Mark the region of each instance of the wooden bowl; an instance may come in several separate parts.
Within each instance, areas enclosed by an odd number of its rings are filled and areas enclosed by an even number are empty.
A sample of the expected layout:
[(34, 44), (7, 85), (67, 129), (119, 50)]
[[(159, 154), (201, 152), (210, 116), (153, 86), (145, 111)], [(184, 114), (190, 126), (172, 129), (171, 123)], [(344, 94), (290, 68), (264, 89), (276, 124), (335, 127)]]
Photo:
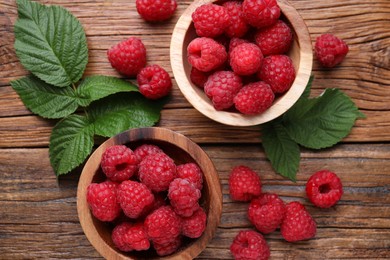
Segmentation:
[[(107, 259), (193, 259), (204, 249), (212, 238), (216, 230), (220, 220), (222, 209), (222, 194), (218, 174), (212, 162), (206, 153), (196, 144), (186, 137), (167, 129), (150, 127), (152, 128), (142, 128), (129, 130), (109, 139), (98, 147), (90, 157), (86, 163), (80, 176), (77, 193), (77, 207), (79, 220), (86, 236), (90, 242), (101, 255)], [(86, 196), (87, 192), (87, 188), (90, 183), (103, 181), (106, 178), (100, 168), (100, 163), (102, 155), (107, 147), (118, 144), (124, 144), (132, 149), (144, 143), (153, 144), (158, 146), (178, 164), (189, 162), (197, 163), (204, 173), (204, 180), (201, 201), (201, 206), (205, 209), (207, 216), (207, 226), (205, 231), (201, 237), (195, 240), (191, 240), (185, 241), (182, 247), (174, 254), (164, 257), (159, 258), (154, 251), (150, 250), (143, 252), (134, 252), (127, 253), (121, 252), (115, 248), (111, 239), (111, 235), (112, 227), (94, 218), (88, 206)]]
[(288, 23), (292, 29), (294, 34), (294, 39), (290, 50), (288, 54), (292, 60), (296, 71), (296, 78), (288, 92), (276, 98), (272, 106), (262, 114), (250, 116), (236, 112), (220, 111), (215, 110), (211, 102), (202, 89), (198, 88), (191, 82), (190, 77), (191, 66), (188, 62), (187, 57), (187, 46), (196, 36), (191, 16), (197, 7), (204, 4), (214, 2), (220, 3), (222, 1), (210, 0), (198, 0), (191, 4), (184, 12), (178, 21), (174, 29), (171, 41), (170, 52), (170, 58), (174, 76), (181, 91), (187, 100), (200, 112), (211, 119), (227, 125), (238, 126), (249, 126), (261, 124), (272, 120), (286, 112), (299, 98), (302, 94), (309, 80), (312, 68), (312, 62), (313, 58), (311, 40), (307, 27), (304, 21), (297, 11), (290, 5), (286, 3), (278, 2), (282, 12), (281, 19)]

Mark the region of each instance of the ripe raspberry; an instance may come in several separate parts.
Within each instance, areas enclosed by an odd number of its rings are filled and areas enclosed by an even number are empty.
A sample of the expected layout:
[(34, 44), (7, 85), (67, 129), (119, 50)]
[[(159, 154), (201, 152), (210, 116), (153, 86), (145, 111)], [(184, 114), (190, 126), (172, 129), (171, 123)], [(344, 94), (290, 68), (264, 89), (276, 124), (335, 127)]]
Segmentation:
[(293, 242), (297, 241), (306, 240), (311, 238), (315, 236), (316, 232), (316, 224), (309, 212), (305, 208), (301, 203), (297, 202), (291, 202), (286, 205), (286, 214), (280, 228), (281, 229), (281, 233), (285, 240), (289, 242)]
[(188, 163), (177, 166), (177, 177), (179, 178), (186, 179), (192, 183), (197, 189), (202, 190), (203, 182), (203, 175), (202, 171), (198, 165), (194, 163)]
[(139, 90), (142, 95), (149, 99), (158, 99), (167, 95), (168, 95), (172, 88), (172, 82), (170, 77), (168, 73), (164, 69), (157, 65), (152, 65), (146, 67), (141, 70), (137, 76), (137, 81), (139, 86)]
[(107, 55), (112, 67), (122, 74), (127, 76), (132, 77), (136, 76), (141, 69), (146, 66), (146, 50), (144, 45), (140, 39), (133, 37), (129, 38), (113, 46), (108, 50)]
[(158, 147), (158, 146), (151, 144), (143, 144), (134, 149), (134, 153), (137, 159), (138, 163), (140, 163), (145, 157), (149, 155), (153, 155), (157, 153), (163, 153), (163, 150)]
[(164, 243), (162, 244), (158, 243), (154, 243), (154, 247), (156, 251), (159, 256), (164, 256), (169, 255), (175, 252), (180, 248), (182, 240), (180, 236), (178, 237), (177, 237), (168, 243)]
[(241, 78), (232, 71), (218, 71), (211, 75), (208, 79), (204, 86), (204, 90), (206, 94), (211, 100), (215, 109), (218, 110), (222, 110), (227, 109), (233, 106), (233, 101), (234, 97), (242, 87)]
[(270, 256), (270, 252), (268, 244), (264, 238), (261, 234), (251, 230), (245, 231), (240, 231), (234, 239), (230, 247), (230, 250), (236, 260), (267, 260)]
[(101, 167), (103, 171), (108, 178), (113, 181), (120, 182), (128, 179), (136, 172), (137, 168), (137, 160), (135, 155), (133, 151), (129, 148), (124, 145), (114, 145), (107, 148), (104, 152), (102, 156), (101, 163)]
[(199, 189), (195, 188), (193, 184), (186, 179), (176, 178), (170, 183), (168, 193), (168, 197), (172, 206), (172, 207), (177, 214), (183, 217), (190, 217), (195, 211), (199, 209), (199, 198), (201, 197), (201, 193)]
[(200, 208), (196, 211), (195, 211), (193, 215), (189, 217), (183, 217), (182, 220), (182, 235), (192, 238), (196, 238), (200, 237), (203, 233), (206, 227), (206, 224), (207, 218), (206, 214), (202, 208)]
[(248, 211), (248, 217), (251, 222), (255, 226), (257, 230), (264, 234), (268, 234), (276, 230), (280, 225), (285, 215), (285, 211), (286, 211), (284, 203), (276, 194), (262, 193), (258, 198), (254, 198), (251, 202)]
[(101, 183), (92, 183), (88, 186), (87, 191), (87, 201), (91, 210), (93, 215), (98, 219), (102, 221), (112, 221), (120, 215), (121, 211), (120, 205), (118, 204), (117, 197), (117, 188), (118, 184), (114, 182), (110, 181), (105, 181)]
[(244, 0), (242, 7), (245, 20), (251, 25), (257, 28), (261, 28), (269, 26), (275, 24), (280, 16), (280, 9), (278, 5), (276, 0)]
[(173, 14), (177, 8), (177, 4), (176, 0), (161, 0), (157, 1), (153, 0), (136, 0), (136, 5), (137, 11), (144, 20), (152, 22), (161, 21), (169, 19)]
[(343, 193), (343, 189), (341, 181), (338, 176), (334, 173), (327, 170), (321, 170), (312, 175), (307, 182), (306, 187), (306, 193), (310, 201), (316, 206), (322, 208), (328, 208), (336, 204), (340, 199)]
[(229, 57), (230, 55), (230, 54), (233, 50), (234, 48), (243, 43), (249, 43), (249, 41), (244, 39), (238, 38), (233, 38), (230, 40), (229, 47)]
[(236, 37), (240, 37), (244, 36), (249, 29), (249, 27), (245, 20), (243, 16), (242, 7), (242, 2), (238, 1), (230, 1), (223, 3), (223, 5), (222, 5), (227, 11), (230, 17), (230, 25), (225, 29), (225, 33), (227, 36), (231, 38)]
[(192, 83), (193, 83), (198, 87), (202, 89), (204, 88), (204, 84), (206, 83), (208, 78), (213, 72), (203, 72), (199, 70), (194, 67), (192, 67), (190, 74), (190, 78)]
[(188, 56), (188, 60), (191, 65), (197, 69), (204, 72), (208, 72), (218, 68), (227, 61), (227, 53), (225, 47), (214, 40), (210, 38), (203, 37), (201, 38), (196, 38), (190, 42), (187, 48)]
[(143, 159), (139, 165), (139, 177), (140, 181), (146, 185), (150, 189), (155, 192), (158, 192), (168, 190), (169, 185), (172, 180), (176, 178), (176, 166), (173, 160), (169, 156), (164, 153), (155, 153), (157, 154), (147, 156)]
[(255, 35), (255, 42), (259, 47), (264, 56), (280, 54), (286, 53), (290, 48), (292, 42), (293, 36), (292, 32), (290, 28), (287, 24), (280, 20), (278, 20), (276, 24), (258, 31)]
[(261, 195), (261, 182), (260, 178), (257, 173), (250, 168), (245, 166), (240, 165), (233, 168), (230, 174), (229, 179), (229, 187), (230, 195), (233, 200), (240, 201), (250, 201), (254, 197)]
[(147, 235), (142, 223), (133, 224), (128, 222), (123, 222), (115, 227), (112, 232), (112, 239), (114, 244), (118, 249), (122, 251), (127, 252), (134, 250), (138, 251), (145, 250), (149, 249), (150, 245)]
[(143, 214), (153, 204), (154, 200), (154, 196), (147, 186), (141, 183), (135, 181), (127, 180), (129, 181), (124, 181), (118, 186), (117, 197), (118, 201), (126, 216), (130, 218), (137, 218)]
[(322, 66), (330, 68), (335, 66), (342, 62), (342, 61), (348, 53), (349, 49), (348, 45), (342, 40), (331, 34), (323, 34), (316, 39), (315, 48), (315, 53), (318, 60), (322, 65)]
[(259, 114), (267, 110), (272, 104), (275, 96), (270, 86), (266, 82), (259, 82), (249, 83), (240, 90), (234, 98), (234, 103), (237, 110), (244, 114), (250, 115)]
[(236, 74), (241, 75), (250, 75), (256, 73), (259, 69), (263, 60), (263, 56), (258, 46), (252, 43), (242, 43), (235, 47), (230, 53), (229, 59), (232, 69)]
[(258, 73), (258, 77), (270, 85), (272, 90), (275, 94), (278, 93), (284, 93), (290, 88), (293, 83), (295, 79), (295, 70), (292, 61), (288, 56), (284, 55), (270, 55), (263, 59), (263, 63)]
[(213, 38), (220, 35), (224, 33), (225, 28), (230, 25), (230, 17), (226, 9), (222, 6), (211, 4), (204, 4), (198, 7), (193, 13), (192, 18), (197, 35), (201, 37), (209, 37)]

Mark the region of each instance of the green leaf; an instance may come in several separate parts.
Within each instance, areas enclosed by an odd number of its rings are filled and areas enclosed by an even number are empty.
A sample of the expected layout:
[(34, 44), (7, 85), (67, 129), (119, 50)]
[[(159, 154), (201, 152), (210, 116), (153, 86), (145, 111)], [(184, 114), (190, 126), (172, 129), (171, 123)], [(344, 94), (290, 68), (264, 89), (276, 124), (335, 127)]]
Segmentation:
[(56, 118), (61, 118), (67, 116), (76, 111), (78, 104), (74, 92), (71, 88), (60, 88), (50, 85), (31, 75), (11, 82), (12, 87), (18, 94), (27, 108), (31, 110), (32, 112), (41, 116), (41, 117), (53, 119)]
[(15, 46), (16, 53), (24, 67), (36, 76), (49, 84), (61, 87), (68, 86), (78, 81), (84, 72), (88, 59), (88, 51), (86, 37), (85, 33), (81, 24), (70, 12), (63, 8), (58, 6), (47, 6), (26, 0), (17, 0), (18, 10), (18, 19), (15, 24), (14, 28), (15, 36)]
[(78, 166), (85, 160), (92, 150), (94, 138), (94, 131), (93, 124), (91, 124), (85, 116), (75, 115), (70, 115), (57, 123), (57, 125), (53, 128), (50, 139), (49, 153), (51, 164), (57, 176), (68, 173), (69, 172)]
[(309, 98), (311, 92), (311, 88), (314, 78), (314, 77), (315, 76), (311, 75), (304, 91), (301, 97), (301, 99), (304, 98)]
[(124, 92), (139, 91), (137, 87), (131, 83), (121, 79), (115, 77), (105, 76), (97, 75), (99, 76), (93, 76), (85, 78), (80, 84), (76, 91), (79, 98), (79, 105), (84, 106), (88, 106), (92, 102), (108, 96), (120, 92)]

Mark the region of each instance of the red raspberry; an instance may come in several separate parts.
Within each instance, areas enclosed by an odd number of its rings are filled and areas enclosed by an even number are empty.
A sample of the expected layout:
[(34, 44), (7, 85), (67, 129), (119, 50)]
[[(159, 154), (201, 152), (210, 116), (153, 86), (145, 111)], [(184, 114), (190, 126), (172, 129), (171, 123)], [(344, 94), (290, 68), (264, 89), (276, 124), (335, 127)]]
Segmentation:
[(192, 67), (190, 74), (190, 78), (192, 83), (193, 83), (198, 87), (202, 89), (204, 88), (204, 84), (206, 83), (209, 76), (213, 73), (212, 71), (208, 72), (203, 72), (199, 70), (194, 67)]
[(229, 57), (230, 55), (230, 54), (233, 50), (234, 48), (243, 43), (249, 43), (249, 41), (244, 39), (238, 38), (233, 38), (230, 40), (229, 47)]
[(200, 237), (203, 233), (206, 227), (206, 224), (207, 218), (206, 214), (202, 208), (200, 208), (196, 211), (195, 211), (193, 215), (189, 217), (183, 217), (182, 220), (182, 234), (185, 236), (192, 238), (196, 238)]
[(322, 65), (322, 66), (330, 68), (335, 66), (342, 62), (342, 61), (348, 53), (349, 49), (348, 45), (342, 40), (331, 34), (323, 34), (316, 39), (315, 48), (315, 53), (318, 60)]
[(229, 187), (230, 195), (233, 200), (240, 201), (250, 201), (254, 197), (261, 195), (261, 182), (260, 178), (257, 173), (250, 168), (245, 166), (240, 165), (233, 168), (230, 174), (229, 179)]
[(134, 148), (134, 153), (137, 159), (138, 163), (140, 163), (143, 159), (149, 155), (153, 155), (157, 153), (163, 153), (163, 150), (158, 147), (158, 146), (150, 144), (145, 144), (138, 146), (135, 150)]
[(139, 86), (139, 90), (142, 95), (149, 99), (158, 99), (167, 95), (168, 95), (172, 88), (172, 82), (169, 74), (164, 69), (157, 65), (153, 65), (145, 67), (141, 70), (137, 76), (137, 81)]
[(146, 66), (146, 50), (144, 45), (140, 39), (133, 37), (129, 38), (113, 46), (108, 50), (107, 55), (112, 67), (122, 74), (127, 76), (132, 77), (136, 76), (141, 69)]
[(118, 204), (117, 197), (117, 188), (118, 184), (111, 181), (105, 181), (101, 183), (92, 183), (88, 185), (87, 192), (87, 201), (91, 210), (93, 215), (98, 219), (102, 221), (112, 221), (120, 215), (121, 211), (120, 205)]
[(257, 198), (252, 199), (248, 211), (248, 217), (252, 224), (254, 224), (257, 230), (264, 234), (268, 234), (276, 230), (280, 225), (285, 215), (285, 211), (286, 211), (284, 203), (276, 194), (263, 193)]
[(255, 35), (255, 42), (259, 47), (264, 56), (280, 54), (286, 53), (290, 48), (292, 42), (293, 36), (292, 32), (290, 28), (287, 24), (280, 20), (276, 24), (258, 31)]
[(234, 103), (237, 110), (244, 114), (252, 115), (259, 114), (267, 110), (272, 104), (274, 100), (275, 96), (271, 88), (267, 83), (263, 82), (253, 82), (255, 83), (250, 83), (243, 87), (237, 94), (234, 98)]
[(180, 236), (178, 237), (177, 237), (168, 243), (164, 243), (162, 244), (158, 243), (154, 243), (154, 247), (156, 251), (159, 256), (164, 256), (169, 255), (175, 252), (180, 248), (182, 240)]
[(201, 193), (199, 189), (195, 188), (195, 187), (190, 181), (186, 179), (176, 178), (170, 183), (168, 193), (168, 197), (172, 206), (172, 207), (177, 214), (183, 217), (190, 217), (195, 211), (199, 209), (199, 198), (201, 197)]
[(133, 224), (128, 222), (123, 222), (115, 227), (112, 232), (112, 239), (114, 244), (118, 249), (122, 251), (127, 252), (134, 250), (138, 251), (145, 250), (149, 249), (150, 245), (147, 235), (142, 223)]
[(251, 230), (245, 231), (240, 231), (234, 239), (230, 247), (230, 250), (236, 260), (268, 260), (270, 256), (270, 252), (268, 244), (264, 238), (261, 234)]
[(292, 60), (288, 56), (284, 55), (270, 55), (263, 59), (263, 63), (258, 73), (258, 77), (262, 80), (269, 84), (274, 93), (284, 93), (290, 88), (293, 83), (295, 79), (295, 71)]
[(242, 87), (242, 82), (240, 77), (231, 71), (218, 71), (211, 75), (208, 79), (204, 86), (204, 90), (206, 94), (211, 100), (215, 109), (218, 110), (222, 110), (227, 109), (233, 106), (233, 101), (234, 97)]
[(256, 73), (259, 69), (263, 60), (263, 56), (258, 46), (252, 43), (242, 43), (235, 47), (230, 53), (229, 59), (232, 69), (236, 74), (241, 75), (250, 75)]
[(144, 20), (152, 22), (161, 21), (169, 19), (173, 14), (177, 8), (177, 4), (176, 0), (158, 0), (160, 1), (152, 0), (136, 0), (136, 5), (137, 11)]
[(152, 191), (157, 192), (168, 190), (169, 185), (172, 180), (176, 178), (176, 166), (173, 160), (169, 156), (164, 153), (155, 153), (157, 154), (147, 156), (143, 159), (139, 165), (139, 178), (142, 183), (149, 187)]
[(222, 7), (225, 7), (230, 17), (230, 24), (225, 30), (225, 34), (229, 37), (231, 38), (236, 37), (240, 37), (244, 36), (249, 29), (249, 27), (245, 20), (243, 16), (242, 7), (242, 2), (238, 1), (230, 1), (223, 3)]
[(321, 170), (312, 175), (307, 182), (306, 187), (306, 193), (310, 201), (316, 206), (322, 208), (328, 208), (336, 204), (340, 199), (343, 193), (343, 189), (341, 181), (337, 175), (333, 172), (326, 170)]
[(190, 43), (187, 48), (188, 56), (188, 60), (191, 65), (197, 69), (204, 72), (208, 72), (218, 68), (226, 62), (227, 58), (227, 53), (225, 47), (214, 40), (210, 38), (203, 37), (201, 38), (196, 38), (192, 41)]
[(314, 237), (316, 233), (316, 224), (309, 212), (305, 208), (301, 203), (297, 202), (291, 202), (286, 205), (286, 214), (284, 219), (281, 225), (281, 233), (285, 240), (289, 242), (293, 242), (297, 241), (306, 240)]
[(244, 15), (245, 20), (251, 25), (257, 28), (261, 28), (265, 27), (270, 26), (276, 23), (280, 16), (280, 9), (278, 5), (276, 0), (244, 0), (242, 7)]
[(103, 171), (108, 178), (113, 181), (120, 182), (128, 179), (136, 172), (137, 168), (137, 160), (135, 155), (133, 151), (129, 148), (124, 145), (114, 145), (107, 148), (104, 152), (102, 156), (101, 163), (101, 167)]
[(118, 186), (118, 190), (117, 195), (118, 201), (126, 216), (130, 218), (137, 218), (140, 216), (153, 205), (154, 200), (154, 196), (147, 186), (141, 183), (135, 181), (127, 180), (129, 181), (124, 181)]
[(224, 33), (225, 28), (230, 25), (230, 17), (227, 11), (224, 7), (214, 4), (204, 4), (198, 7), (192, 14), (192, 18), (197, 35), (201, 37), (209, 37), (213, 38), (220, 35)]
[(188, 163), (177, 166), (177, 177), (179, 178), (186, 179), (192, 183), (197, 189), (202, 190), (203, 182), (203, 175), (202, 171), (197, 164), (193, 163)]

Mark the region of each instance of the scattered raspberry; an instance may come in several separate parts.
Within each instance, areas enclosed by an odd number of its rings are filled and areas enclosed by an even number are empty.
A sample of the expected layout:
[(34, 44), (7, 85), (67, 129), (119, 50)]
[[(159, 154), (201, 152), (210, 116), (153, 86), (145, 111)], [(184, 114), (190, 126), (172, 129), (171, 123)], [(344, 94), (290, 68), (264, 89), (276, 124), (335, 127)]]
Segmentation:
[(138, 251), (145, 250), (149, 249), (150, 245), (147, 235), (142, 223), (133, 224), (128, 222), (123, 222), (115, 227), (112, 232), (112, 239), (114, 244), (118, 249), (122, 251), (127, 252), (134, 250)]
[(330, 68), (335, 66), (342, 62), (342, 61), (348, 53), (349, 49), (348, 45), (342, 40), (331, 34), (323, 34), (316, 39), (315, 48), (315, 53), (318, 60), (322, 65), (322, 66)]
[(316, 206), (322, 208), (328, 208), (336, 204), (340, 199), (343, 193), (342, 183), (338, 176), (333, 172), (326, 170), (321, 170), (312, 175), (307, 182), (306, 187), (306, 193), (310, 201)]
[(176, 178), (170, 183), (168, 192), (168, 196), (170, 200), (172, 207), (177, 214), (183, 217), (190, 217), (195, 211), (199, 209), (199, 198), (201, 197), (201, 193), (199, 189), (195, 188), (195, 187), (191, 182), (186, 179)]
[(275, 96), (271, 88), (267, 83), (263, 82), (253, 82), (255, 83), (250, 83), (243, 87), (237, 94), (234, 98), (234, 103), (237, 110), (244, 114), (250, 115), (259, 114), (267, 110), (272, 104), (274, 100)]
[(218, 110), (222, 110), (227, 109), (233, 106), (233, 101), (234, 97), (242, 87), (241, 78), (232, 71), (218, 71), (211, 75), (208, 79), (204, 86), (204, 90), (206, 94), (211, 100), (215, 109)]
[(249, 41), (244, 39), (238, 38), (233, 38), (230, 40), (229, 47), (229, 57), (230, 55), (230, 54), (233, 50), (234, 48), (243, 43), (249, 43)]
[(269, 26), (275, 24), (280, 16), (280, 9), (278, 5), (276, 0), (244, 0), (242, 7), (245, 20), (251, 25), (257, 28), (261, 28)]
[(252, 43), (242, 43), (235, 47), (230, 53), (229, 59), (232, 69), (236, 74), (241, 75), (250, 75), (256, 73), (259, 69), (263, 60), (263, 56), (258, 46)]
[(237, 166), (232, 169), (229, 178), (229, 187), (230, 195), (233, 200), (240, 201), (250, 201), (253, 197), (261, 195), (261, 182), (260, 178), (257, 173), (248, 167), (244, 166)]
[(147, 186), (141, 183), (134, 181), (129, 180), (127, 181), (123, 181), (118, 187), (117, 195), (118, 201), (126, 216), (130, 218), (137, 218), (143, 214), (154, 202), (154, 196)]
[(137, 168), (137, 160), (135, 155), (133, 151), (129, 148), (124, 145), (114, 145), (107, 148), (104, 152), (102, 156), (101, 163), (101, 167), (103, 171), (108, 178), (113, 181), (120, 182), (128, 179), (136, 172)]
[(203, 233), (206, 227), (206, 224), (207, 218), (206, 214), (202, 208), (200, 208), (196, 211), (195, 211), (193, 215), (189, 217), (183, 217), (182, 220), (182, 235), (192, 238), (196, 238), (200, 237)]
[(203, 37), (201, 38), (196, 38), (190, 42), (187, 48), (188, 56), (188, 60), (191, 65), (197, 69), (204, 72), (208, 72), (216, 69), (226, 62), (227, 58), (227, 53), (225, 47), (214, 40), (210, 38)]
[(149, 155), (153, 155), (157, 153), (163, 153), (163, 150), (158, 147), (158, 146), (151, 144), (145, 144), (138, 146), (135, 150), (134, 148), (134, 153), (137, 159), (138, 163), (140, 163), (145, 157)]
[(209, 37), (213, 38), (220, 35), (224, 33), (225, 28), (230, 25), (230, 17), (226, 9), (222, 6), (209, 3), (211, 4), (204, 4), (198, 7), (193, 13), (192, 18), (197, 35), (201, 37)]
[(269, 247), (266, 241), (262, 235), (256, 232), (251, 230), (245, 231), (240, 231), (234, 239), (230, 247), (230, 250), (236, 260), (267, 260), (270, 256), (270, 252)]
[(263, 193), (259, 197), (252, 199), (248, 211), (248, 217), (251, 222), (257, 229), (259, 231), (264, 234), (268, 234), (276, 230), (280, 225), (285, 215), (285, 211), (286, 211), (284, 203), (276, 194)]
[(204, 84), (206, 83), (208, 78), (213, 72), (203, 72), (199, 70), (194, 67), (192, 67), (190, 74), (190, 78), (192, 83), (193, 83), (198, 87), (202, 89), (204, 88)]
[(177, 4), (176, 0), (158, 0), (160, 1), (152, 0), (136, 0), (136, 5), (137, 11), (144, 20), (152, 22), (161, 21), (169, 19), (173, 14), (177, 8)]
[(139, 90), (142, 95), (149, 99), (158, 99), (167, 95), (168, 95), (172, 88), (172, 82), (170, 77), (167, 71), (157, 65), (153, 65), (145, 67), (141, 70), (137, 76), (137, 81), (139, 86)]
[(102, 221), (112, 221), (120, 215), (121, 211), (120, 205), (118, 204), (116, 196), (117, 194), (117, 186), (119, 185), (111, 181), (106, 181), (101, 183), (92, 183), (88, 186), (87, 191), (87, 201), (91, 210), (93, 215), (98, 219)]
[(122, 74), (127, 76), (132, 77), (136, 76), (139, 72), (146, 64), (146, 50), (144, 45), (140, 39), (133, 37), (129, 38), (113, 46), (108, 50), (107, 55), (112, 67)]
[(281, 233), (285, 240), (289, 242), (293, 242), (297, 241), (306, 240), (311, 238), (315, 236), (316, 232), (316, 224), (310, 214), (301, 203), (297, 202), (291, 202), (286, 205), (286, 214), (284, 219), (281, 225)]
[(177, 166), (177, 177), (179, 178), (186, 179), (192, 183), (197, 189), (202, 190), (203, 184), (203, 175), (202, 171), (198, 165), (194, 163), (188, 163)]
[(168, 243), (164, 243), (162, 244), (158, 243), (154, 243), (154, 247), (156, 251), (159, 256), (164, 256), (169, 255), (175, 252), (180, 248), (182, 240), (180, 236), (173, 239), (173, 240)]
[(157, 154), (147, 156), (143, 159), (139, 165), (139, 178), (142, 183), (149, 187), (152, 191), (157, 192), (168, 190), (169, 185), (172, 180), (176, 178), (176, 166), (173, 160), (169, 156), (164, 153), (155, 153)]
[(284, 54), (289, 50), (292, 42), (293, 36), (292, 32), (289, 26), (285, 22), (278, 20), (276, 24), (258, 31), (255, 35), (255, 42), (259, 47), (264, 56), (280, 54)]
[(236, 37), (240, 37), (244, 36), (249, 29), (249, 27), (245, 20), (243, 16), (242, 7), (242, 2), (238, 1), (230, 1), (223, 3), (223, 5), (228, 13), (230, 17), (230, 24), (225, 30), (225, 34), (229, 37), (231, 38)]
[(262, 80), (269, 84), (274, 93), (284, 93), (290, 88), (293, 83), (295, 79), (295, 70), (292, 61), (288, 56), (284, 55), (270, 55), (263, 59), (263, 63), (258, 73), (258, 77)]

